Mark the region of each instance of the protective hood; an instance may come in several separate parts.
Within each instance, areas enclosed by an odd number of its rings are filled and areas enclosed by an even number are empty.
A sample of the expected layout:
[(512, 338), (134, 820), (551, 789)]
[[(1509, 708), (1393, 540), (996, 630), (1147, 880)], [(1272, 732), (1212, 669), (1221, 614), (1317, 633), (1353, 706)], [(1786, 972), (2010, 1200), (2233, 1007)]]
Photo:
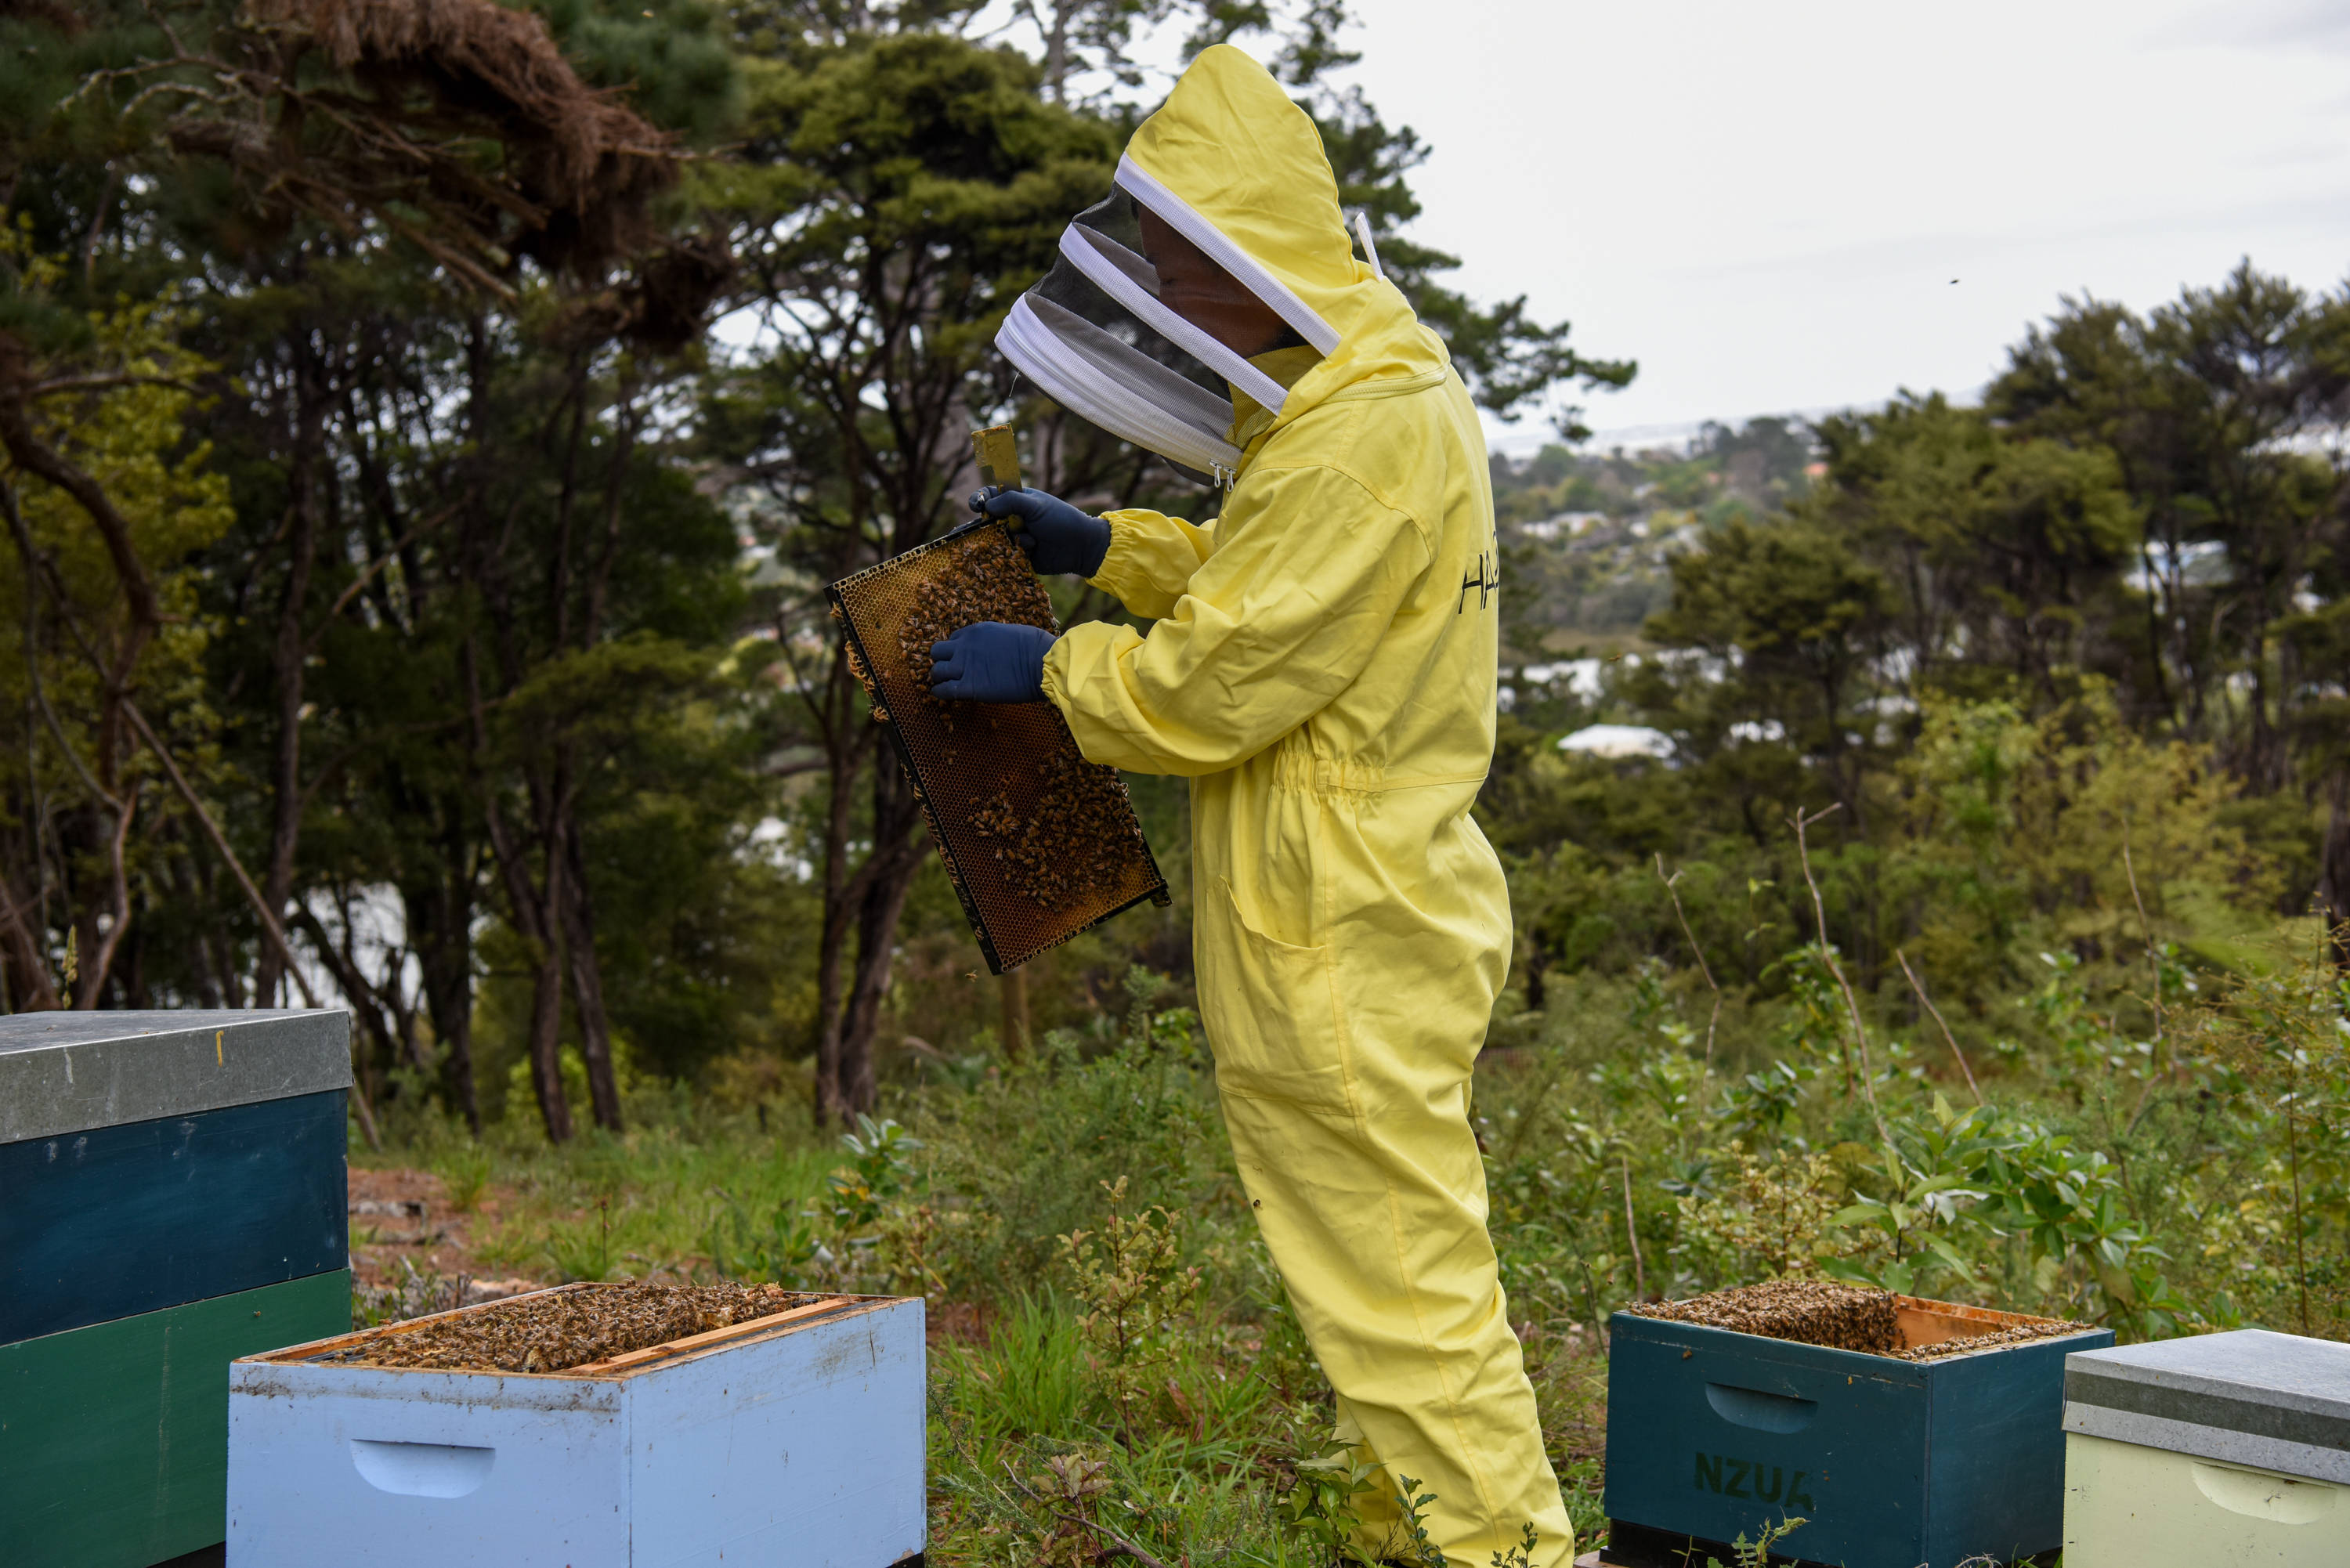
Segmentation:
[[(1359, 379), (1443, 369), (1446, 351), (1380, 273), (1365, 231), (1365, 262), (1355, 255), (1318, 129), (1262, 67), (1236, 48), (1217, 45), (1192, 62), (1164, 105), (1139, 126), (1118, 168), (1116, 192), (1069, 225), (1053, 271), (1013, 306), (996, 341), (1027, 379), (1072, 412), (1191, 472), (1228, 480), (1239, 468), (1245, 442)], [(1135, 203), (1148, 207), (1274, 311), (1322, 358), (1290, 386), (1210, 337), (1159, 302), (1157, 273), (1142, 254)], [(1236, 426), (1235, 398), (1249, 413), (1245, 433)]]

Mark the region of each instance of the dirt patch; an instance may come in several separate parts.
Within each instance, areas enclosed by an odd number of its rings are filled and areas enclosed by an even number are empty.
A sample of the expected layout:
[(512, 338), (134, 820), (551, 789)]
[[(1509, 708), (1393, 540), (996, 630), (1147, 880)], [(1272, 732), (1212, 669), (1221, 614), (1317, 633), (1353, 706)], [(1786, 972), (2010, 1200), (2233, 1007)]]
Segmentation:
[(1820, 1281), (1787, 1279), (1768, 1281), (1674, 1302), (1635, 1304), (1626, 1309), (1638, 1315), (1721, 1328), (1826, 1347), (1891, 1356), (1904, 1347), (1893, 1293)]
[(542, 1293), (442, 1318), (369, 1340), (337, 1355), (334, 1359), (366, 1366), (484, 1371), (556, 1372), (704, 1332), (764, 1317), (827, 1298), (769, 1285), (675, 1286), (632, 1283)]
[(451, 1202), (440, 1176), (416, 1168), (351, 1168), (347, 1174), (350, 1258), (359, 1325), (411, 1317), (543, 1289), (547, 1282), (527, 1277), (487, 1278), (473, 1249), (473, 1239), (495, 1221), (511, 1195), (496, 1187), (485, 1188), (470, 1209), (461, 1210)]
[(931, 1303), (925, 1307), (925, 1342), (931, 1349), (949, 1343), (974, 1346), (984, 1345), (991, 1339), (997, 1313), (984, 1303), (973, 1302)]

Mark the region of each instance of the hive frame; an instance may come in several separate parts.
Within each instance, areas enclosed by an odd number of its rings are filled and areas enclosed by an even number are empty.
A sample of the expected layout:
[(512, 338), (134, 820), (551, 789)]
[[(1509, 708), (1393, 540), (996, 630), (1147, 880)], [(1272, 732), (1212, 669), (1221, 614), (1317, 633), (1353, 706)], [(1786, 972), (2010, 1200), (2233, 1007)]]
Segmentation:
[[(1005, 950), (974, 889), (975, 867), (963, 859), (938, 810), (925, 770), (891, 705), (879, 671), (900, 664), (898, 649), (871, 648), (849, 600), (857, 588), (881, 575), (902, 572), (910, 563), (972, 537), (983, 529), (997, 529), (1010, 542), (1010, 525), (1000, 519), (982, 518), (828, 585), (826, 597), (839, 618), (868, 697), (899, 762), (911, 783), (933, 842), (951, 871), (950, 880), (992, 974), (1000, 976), (1107, 920), (1146, 901), (1163, 908), (1171, 902), (1167, 882), (1137, 818), (1134, 823), (1136, 840), (1149, 885), (1121, 902), (1088, 916), (1046, 940)], [(1073, 752), (1076, 743), (1058, 711), (1045, 703), (1055, 725)]]

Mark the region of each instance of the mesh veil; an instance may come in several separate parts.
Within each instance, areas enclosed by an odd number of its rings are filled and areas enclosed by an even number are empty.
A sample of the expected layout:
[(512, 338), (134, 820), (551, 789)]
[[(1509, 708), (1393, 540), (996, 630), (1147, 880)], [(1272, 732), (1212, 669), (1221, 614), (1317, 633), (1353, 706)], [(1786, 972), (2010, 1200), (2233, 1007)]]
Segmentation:
[(1231, 472), (1241, 456), (1228, 437), (1234, 415), (1228, 387), (1237, 386), (1268, 407), (1279, 409), (1285, 395), (1278, 382), (1160, 304), (1158, 275), (1144, 256), (1134, 199), (1120, 188), (1080, 214), (1063, 234), (1057, 261), (1043, 279), (1015, 303), (997, 337), (998, 346), (1023, 376), (1055, 401), (1104, 430), (1161, 455), (1178, 467), (1202, 476)]

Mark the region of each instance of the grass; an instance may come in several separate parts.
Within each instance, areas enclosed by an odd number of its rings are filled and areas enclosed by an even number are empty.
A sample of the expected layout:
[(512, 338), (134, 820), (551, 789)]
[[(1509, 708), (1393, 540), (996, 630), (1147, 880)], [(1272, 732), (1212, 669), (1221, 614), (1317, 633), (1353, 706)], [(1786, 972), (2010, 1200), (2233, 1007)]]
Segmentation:
[[(1298, 1469), (1327, 1455), (1334, 1410), (1233, 1180), (1196, 1041), (1176, 1049), (1161, 1044), (1134, 1055), (1126, 1038), (1061, 1039), (1033, 1065), (907, 1096), (897, 1107), (908, 1123), (872, 1124), (847, 1140), (807, 1132), (800, 1116), (700, 1111), (680, 1118), (664, 1098), (622, 1137), (590, 1133), (558, 1149), (511, 1122), (477, 1145), (431, 1119), (407, 1126), (379, 1162), (425, 1167), (439, 1175), (449, 1203), (476, 1213), (473, 1250), (481, 1266), (551, 1280), (771, 1274), (796, 1286), (904, 1290), (907, 1247), (923, 1251), (939, 1335), (931, 1355), (932, 1530), (938, 1558), (983, 1568), (1092, 1560), (1109, 1529), (1171, 1563), (1328, 1564), (1311, 1535), (1331, 1521), (1303, 1507)], [(1535, 1330), (1528, 1344), (1555, 1455), (1580, 1529), (1596, 1525), (1605, 1360), (1585, 1347), (1590, 1336)], [(1139, 1326), (1123, 1359), (1086, 1325), (1103, 1306), (1101, 1274), (1073, 1270), (1061, 1237), (1131, 1220), (1163, 1241), (1122, 1306)], [(1055, 1489), (1081, 1472), (1083, 1495), (1055, 1507)], [(795, 1253), (774, 1239), (795, 1229), (818, 1244)], [(1197, 1271), (1197, 1289), (1173, 1293), (1170, 1281)], [(1150, 1308), (1180, 1294), (1180, 1311)]]
[(750, 1116), (705, 1115), (683, 1121), (653, 1121), (617, 1137), (592, 1129), (564, 1147), (550, 1147), (530, 1125), (509, 1121), (474, 1145), (436, 1119), (411, 1127), (380, 1156), (354, 1155), (354, 1164), (421, 1166), (439, 1175), (451, 1207), (478, 1216), (470, 1249), (482, 1267), (551, 1282), (657, 1277), (693, 1280), (713, 1279), (712, 1240), (738, 1214), (796, 1213), (825, 1189), (826, 1175), (841, 1162), (838, 1148), (792, 1116), (788, 1134), (762, 1134)]

